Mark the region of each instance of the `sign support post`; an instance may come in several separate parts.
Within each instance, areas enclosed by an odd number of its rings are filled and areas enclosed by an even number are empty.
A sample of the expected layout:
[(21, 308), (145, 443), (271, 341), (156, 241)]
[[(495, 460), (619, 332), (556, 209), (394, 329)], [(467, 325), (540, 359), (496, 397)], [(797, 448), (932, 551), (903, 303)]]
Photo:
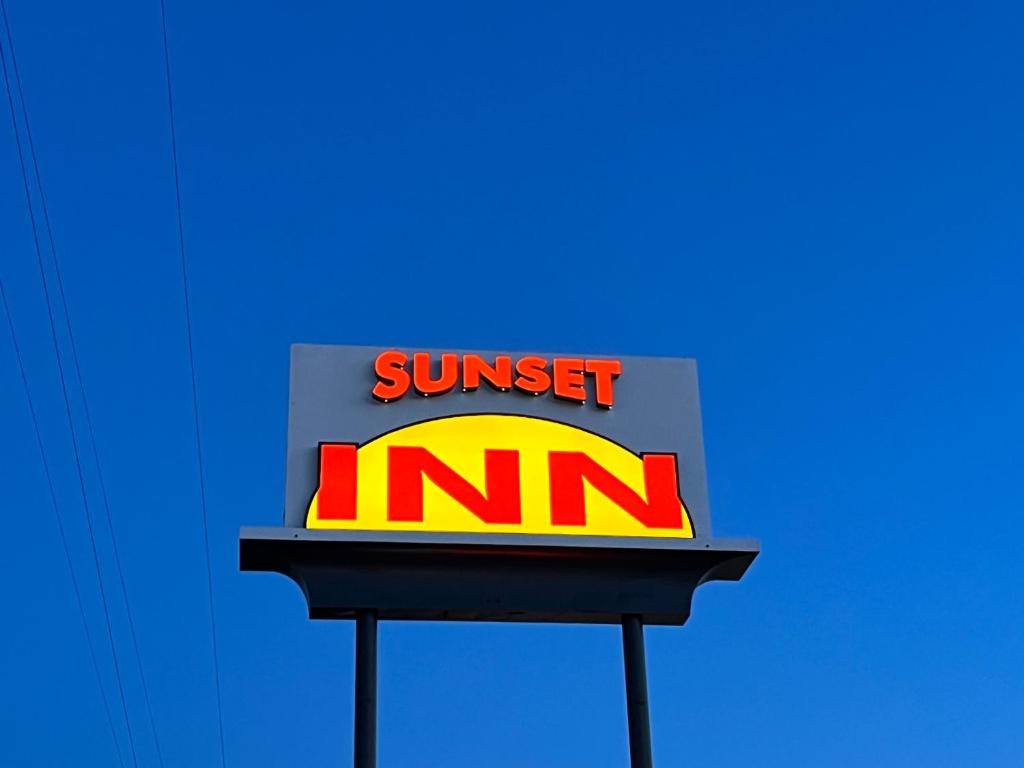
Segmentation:
[(372, 610), (364, 610), (356, 613), (355, 648), (355, 685), (354, 768), (376, 768), (377, 684), (377, 612)]
[(622, 616), (623, 644), (631, 768), (653, 768), (644, 640), (642, 617), (636, 614), (628, 614)]

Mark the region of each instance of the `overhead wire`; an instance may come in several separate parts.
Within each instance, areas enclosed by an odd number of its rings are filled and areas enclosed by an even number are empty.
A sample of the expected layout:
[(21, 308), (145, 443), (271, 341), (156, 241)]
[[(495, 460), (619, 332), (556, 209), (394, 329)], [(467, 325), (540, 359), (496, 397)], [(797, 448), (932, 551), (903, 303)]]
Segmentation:
[(46, 481), (51, 504), (57, 525), (58, 532), (88, 648), (90, 660), (101, 696), (106, 720), (121, 768), (125, 768), (121, 745), (117, 735), (108, 697), (105, 688), (93, 639), (89, 627), (80, 586), (71, 555), (63, 517), (60, 511), (49, 463), (16, 332), (3, 281), (0, 279), (0, 294), (13, 347), (33, 427)]
[[(29, 180), (9, 75), (5, 56), (2, 60), (2, 68), (6, 92), (17, 148), (21, 173), (33, 236), (33, 241), (44, 292), (51, 335), (71, 439), (80, 492), (86, 519), (94, 568), (97, 578), (108, 639), (111, 651), (122, 711), (125, 721), (133, 767), (137, 768), (138, 761), (122, 676), (115, 642), (107, 597), (103, 579), (81, 459), (64, 369), (61, 357), (52, 304), (44, 264)], [(6, 7), (3, 7), (6, 28)]]
[(214, 669), (221, 767), (226, 766), (226, 757), (217, 633), (209, 536), (209, 525), (206, 498), (197, 383), (191, 314), (190, 295), (184, 233), (179, 163), (178, 158), (173, 94), (165, 0), (160, 0), (160, 9), (169, 123), (170, 142), (177, 218), (177, 229), (183, 289), (187, 347), (189, 361), (200, 500), (206, 570), (212, 653)]
[(116, 534), (111, 514), (108, 494), (98, 451), (92, 417), (86, 392), (61, 270), (40, 171), (26, 102), (5, 0), (0, 0), (0, 11), (3, 17), (15, 86), (17, 90), (30, 157), (45, 230), (47, 234), (58, 291), (65, 320), (65, 326), (72, 355), (73, 366), (81, 399), (90, 448), (96, 470), (103, 508), (112, 546), (113, 558), (123, 601), (146, 710), (159, 766), (163, 766), (164, 762), (139, 646), (136, 628), (131, 608)]

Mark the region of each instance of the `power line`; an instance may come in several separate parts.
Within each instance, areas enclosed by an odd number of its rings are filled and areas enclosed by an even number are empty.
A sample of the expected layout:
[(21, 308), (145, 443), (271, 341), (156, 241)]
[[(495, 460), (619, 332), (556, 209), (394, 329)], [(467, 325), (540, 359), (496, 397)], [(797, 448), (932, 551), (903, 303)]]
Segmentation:
[(89, 628), (80, 587), (73, 563), (62, 517), (59, 507), (39, 424), (8, 301), (2, 280), (0, 280), (0, 293), (11, 338), (34, 431), (61, 543), (88, 647), (91, 662), (100, 692), (107, 722), (121, 768), (125, 768), (121, 746), (117, 736), (107, 695), (104, 687), (94, 643)]
[(3, 72), (6, 92), (14, 130), (21, 172), (33, 236), (34, 245), (45, 297), (53, 347), (56, 360), (78, 477), (80, 491), (84, 509), (94, 566), (98, 582), (101, 600), (123, 714), (125, 719), (133, 765), (137, 768), (138, 762), (120, 667), (118, 660), (106, 594), (101, 571), (90, 509), (88, 503), (84, 476), (65, 375), (61, 358), (53, 312), (38, 233), (38, 228), (31, 197), (29, 178), (26, 167), (6, 59), (3, 57)]
[(13, 40), (5, 0), (0, 0), (0, 8), (2, 12), (15, 83), (22, 112), (23, 121), (45, 228), (47, 233), (58, 290), (65, 319), (65, 325), (71, 349), (73, 364), (83, 408), (90, 446), (94, 461), (107, 525), (112, 545), (115, 567), (124, 604), (146, 709), (158, 760), (160, 767), (164, 764), (136, 632), (110, 509), (109, 500), (96, 442), (94, 429), (72, 327), (72, 323), (43, 186)]
[(187, 349), (189, 358), (200, 498), (201, 506), (211, 632), (212, 651), (214, 666), (221, 767), (226, 766), (226, 761), (221, 689), (211, 561), (210, 555), (209, 530), (201, 440), (197, 382), (191, 318), (190, 297), (183, 225), (179, 165), (178, 161), (169, 48), (167, 29), (165, 0), (160, 0), (163, 49), (164, 53), (171, 149), (177, 218), (177, 226), (184, 298), (184, 312), (186, 324)]

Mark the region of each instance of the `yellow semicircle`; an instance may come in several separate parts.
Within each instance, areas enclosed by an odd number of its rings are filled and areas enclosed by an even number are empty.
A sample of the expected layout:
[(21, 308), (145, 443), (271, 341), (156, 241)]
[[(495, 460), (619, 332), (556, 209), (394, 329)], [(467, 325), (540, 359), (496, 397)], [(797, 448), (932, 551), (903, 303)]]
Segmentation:
[[(682, 528), (649, 528), (585, 482), (586, 524), (580, 526), (552, 525), (548, 475), (548, 453), (552, 451), (582, 452), (645, 498), (644, 469), (642, 458), (611, 440), (571, 425), (534, 417), (503, 414), (474, 414), (445, 417), (412, 424), (374, 438), (357, 449), (357, 520), (324, 520), (319, 518), (316, 494), (310, 503), (306, 523), (308, 528), (347, 530), (500, 533), (694, 538), (692, 523), (684, 503), (680, 500)], [(482, 492), (485, 487), (484, 452), (487, 448), (519, 451), (522, 522), (518, 524), (487, 524), (424, 477), (423, 520), (414, 522), (387, 520), (387, 490), (388, 448), (392, 446), (424, 447)]]

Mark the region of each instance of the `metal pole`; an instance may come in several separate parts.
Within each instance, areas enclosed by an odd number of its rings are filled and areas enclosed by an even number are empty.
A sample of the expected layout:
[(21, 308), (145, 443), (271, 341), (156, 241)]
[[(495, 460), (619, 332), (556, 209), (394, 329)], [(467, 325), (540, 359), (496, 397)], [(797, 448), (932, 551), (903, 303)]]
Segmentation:
[(627, 705), (630, 758), (631, 768), (653, 768), (644, 643), (642, 618), (638, 615), (630, 614), (622, 616), (623, 643)]
[(354, 768), (376, 768), (377, 673), (377, 614), (374, 610), (357, 611), (355, 648), (356, 658), (355, 683)]

